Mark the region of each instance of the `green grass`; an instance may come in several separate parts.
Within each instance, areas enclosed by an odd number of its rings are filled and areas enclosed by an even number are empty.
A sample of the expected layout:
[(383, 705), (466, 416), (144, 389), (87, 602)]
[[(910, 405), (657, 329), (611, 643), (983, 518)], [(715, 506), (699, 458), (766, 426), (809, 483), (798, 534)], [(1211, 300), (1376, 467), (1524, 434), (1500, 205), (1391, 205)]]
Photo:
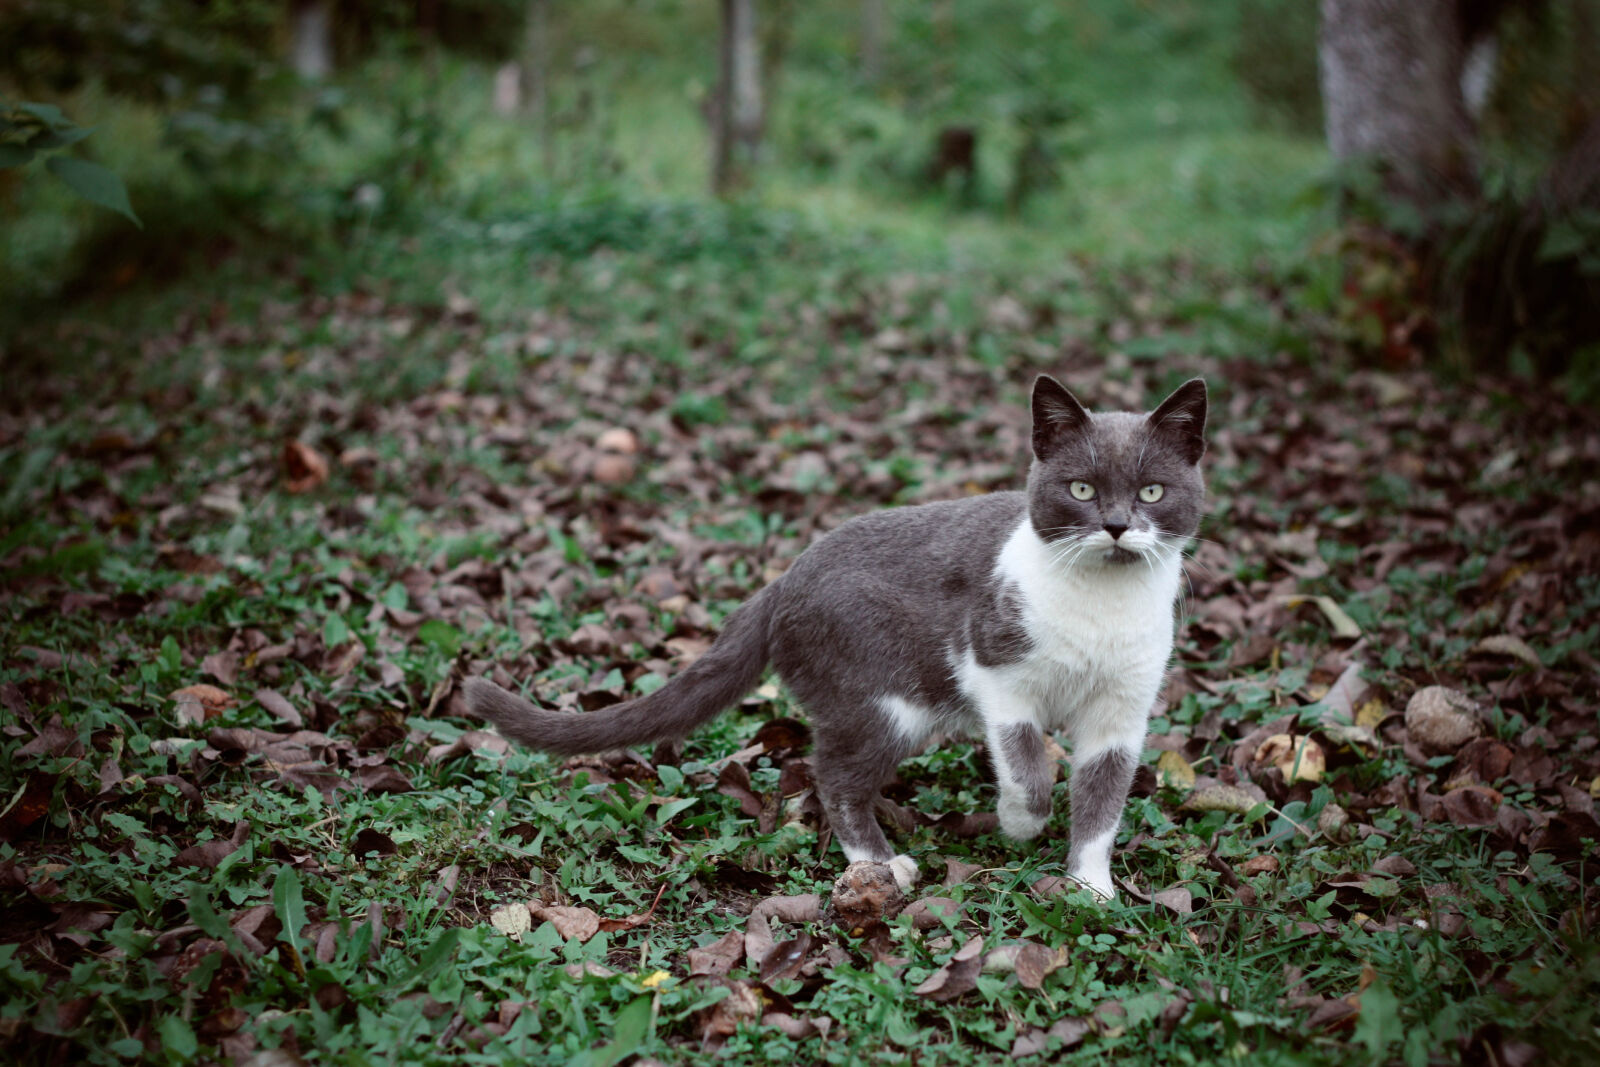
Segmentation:
[[(532, 753), (423, 759), (469, 726), (444, 698), (453, 674), (502, 663), (545, 696), (635, 692), (673, 669), (658, 650), (680, 619), (636, 593), (646, 571), (672, 569), (714, 623), (760, 583), (760, 564), (791, 559), (821, 518), (956, 491), (989, 463), (1018, 468), (985, 425), (1016, 422), (1037, 354), (1104, 337), (1131, 313), (1144, 335), (1196, 355), (1108, 368), (1061, 364), (1079, 383), (1128, 381), (1147, 395), (1196, 368), (1210, 374), (1236, 445), (1211, 467), (1218, 512), (1206, 536), (1230, 544), (1243, 533), (1232, 502), (1248, 498), (1272, 529), (1328, 521), (1319, 550), (1331, 573), (1302, 589), (1338, 597), (1373, 637), (1372, 679), (1397, 702), (1416, 684), (1460, 673), (1472, 642), (1504, 625), (1495, 613), (1468, 614), (1453, 591), (1515, 545), (1508, 531), (1458, 540), (1413, 532), (1422, 560), (1459, 558), (1449, 575), (1402, 565), (1377, 589), (1363, 583), (1362, 531), (1334, 501), (1278, 496), (1252, 451), (1289, 408), (1263, 381), (1336, 374), (1289, 361), (1239, 358), (1285, 327), (1242, 310), (1225, 277), (909, 273), (870, 256), (841, 271), (853, 247), (782, 216), (657, 206), (634, 228), (627, 202), (549, 212), (535, 229), (575, 242), (566, 257), (441, 233), (418, 251), (481, 301), (477, 316), (451, 315), (420, 279), (364, 249), (327, 268), (357, 291), (288, 297), (277, 279), (225, 280), (240, 315), (176, 332), (66, 334), (79, 369), (28, 377), (29, 404), (6, 415), (3, 657), (9, 721), (5, 795), (46, 797), (46, 813), (0, 848), (13, 916), (0, 1013), (12, 1056), (175, 1062), (223, 1054), (241, 1034), (327, 1062), (564, 1061), (597, 1048), (687, 1057), (720, 990), (689, 978), (685, 954), (736, 926), (761, 892), (726, 882), (727, 866), (766, 873), (775, 893), (826, 892), (841, 863), (806, 827), (761, 834), (707, 769), (792, 706), (784, 695), (725, 717), (691, 740), (680, 763), (622, 786)], [(1116, 869), (1149, 889), (1188, 888), (1196, 911), (1035, 896), (1032, 881), (1064, 870), (1065, 785), (1045, 843), (1033, 848), (921, 827), (900, 840), (935, 880), (950, 855), (992, 872), (947, 891), (966, 907), (950, 947), (897, 921), (888, 934), (904, 965), (876, 962), (867, 944), (818, 924), (847, 954), (817, 979), (776, 981), (768, 995), (836, 1025), (825, 1042), (747, 1023), (722, 1046), (728, 1062), (1000, 1062), (1028, 1029), (1103, 1013), (1074, 1056), (1155, 1062), (1416, 1063), (1455, 1057), (1462, 1041), (1530, 1040), (1575, 1063), (1592, 1044), (1597, 965), (1590, 939), (1572, 936), (1588, 868), (1490, 845), (1485, 830), (1429, 822), (1385, 802), (1356, 813), (1369, 835), (1342, 841), (1313, 830), (1324, 807), (1428, 771), (1389, 748), (1339, 751), (1335, 781), (1249, 815), (1183, 811), (1184, 790), (1163, 785), (1129, 807)], [(1314, 662), (1333, 646), (1311, 616), (1291, 616), (1273, 633), (1282, 663), (1209, 670), (1219, 694), (1189, 693), (1152, 726), (1158, 734), (1219, 714), (1223, 738), (1194, 764), (1213, 771), (1231, 738), (1306, 703)], [(274, 687), (336, 746), (321, 773), (356, 781), (363, 757), (399, 772), (412, 790), (323, 793), (281, 779), (257, 756), (225, 754), (215, 729), (287, 729), (252, 693)], [(971, 935), (1065, 946), (1068, 960), (1036, 993), (997, 973), (946, 1006), (911, 991)], [(538, 897), (626, 917), (662, 891), (655, 917), (644, 926), (567, 943), (543, 924), (517, 944), (486, 923), (496, 905)], [(991, 808), (984, 762), (961, 744), (907, 762), (901, 802), (930, 813)], [(622, 423), (645, 439), (644, 474), (626, 486), (585, 485), (571, 473), (597, 428)], [(238, 705), (199, 727), (178, 722), (170, 692), (204, 679), (202, 658), (239, 645)], [(1558, 672), (1593, 643), (1594, 583), (1574, 584), (1545, 654)], [(562, 655), (560, 641), (640, 604), (645, 640), (602, 655)], [(813, 446), (841, 450), (812, 496), (762, 496), (789, 453)], [(303, 496), (284, 492), (280, 450), (294, 436), (336, 461), (329, 485)], [(1559, 480), (1546, 475), (1481, 490), (1505, 514), (1550, 500)], [(180, 849), (232, 833), (248, 821), (241, 847), (211, 870), (176, 863)], [(1309, 997), (1346, 998), (1363, 990), (1356, 1022), (1308, 1029)], [(1419, 869), (1359, 891), (1328, 886), (1393, 854)], [(944, 414), (936, 435), (878, 434), (914, 400)], [(39, 930), (67, 903), (110, 922), (77, 940)], [(877, 361), (871, 339), (892, 325), (938, 357)], [(258, 955), (228, 924), (260, 906), (282, 925)], [(56, 715), (84, 751), (15, 753)], [(1447, 883), (1472, 936), (1441, 930), (1425, 887)], [(1537, 702), (1507, 701), (1494, 712), (1507, 740), (1543, 721)], [(482, 598), (428, 599), (406, 581), (452, 574)], [(985, 317), (999, 293), (1056, 316), (1023, 324)], [(1399, 485), (1366, 503), (1380, 524), (1420, 503)], [(1266, 854), (1281, 866), (1230, 889), (1208, 851), (1228, 870)], [(1354, 399), (1320, 434), (1366, 447)], [(1226, 664), (1231, 647), (1185, 638), (1181, 662)], [(680, 568), (673, 531), (705, 538), (700, 568)], [(1548, 811), (1546, 795), (1500, 782), (1512, 806)], [(1257, 553), (1240, 552), (1236, 581), (1276, 574)], [(774, 789), (778, 765), (752, 760), (755, 789)], [(637, 524), (640, 538), (608, 533), (608, 515)], [(288, 658), (252, 660), (260, 645), (289, 645)], [(394, 849), (357, 856), (364, 831)], [(156, 344), (163, 359), (129, 362), (139, 343)], [(338, 455), (360, 447), (376, 459), (341, 466)], [(501, 274), (523, 263), (521, 299)], [(1161, 1022), (1181, 989), (1181, 1024)], [(612, 972), (572, 978), (574, 962)], [(89, 447), (105, 428), (127, 440)], [(68, 594), (105, 597), (70, 610)]]
[[(1028, 381), (1050, 369), (1102, 408), (1143, 403), (1196, 372), (1213, 385), (1211, 499), (1174, 671), (1188, 682), (1151, 731), (1186, 738), (1194, 771), (1225, 776), (1237, 739), (1286, 714), (1330, 750), (1325, 781), (1288, 787), (1257, 766), (1272, 800), (1247, 812), (1195, 812), (1181, 782), (1146, 783), (1125, 817), (1114, 870), (1147, 890), (1187, 889), (1191, 913), (1127, 897), (1110, 907), (1033, 888), (1064, 870), (1067, 787), (1038, 846), (922, 825), (897, 838), (936, 886), (948, 856), (987, 872), (946, 890), (964, 913), (923, 933), (899, 918), (878, 939), (809, 923), (843, 958), (763, 987), (768, 1006), (833, 1023), (825, 1040), (746, 1020), (720, 1046), (725, 1063), (1007, 1063), (1017, 1038), (1065, 1020), (1095, 1020), (1062, 1060), (1152, 1063), (1386, 1063), (1591, 1062), (1600, 1052), (1592, 839), (1537, 846), (1517, 817), (1578, 819), (1598, 768), (1590, 747), (1600, 587), (1587, 573), (1593, 491), (1576, 473), (1598, 453), (1585, 414), (1488, 380), (1445, 388), (1421, 374), (1357, 374), (1343, 346), (1338, 264), (1314, 249), (1323, 149), (1304, 136), (1258, 129), (1229, 68), (1233, 5), (1073, 4), (1064, 86), (1086, 110), (1064, 183), (1011, 217), (1002, 206), (1008, 132), (987, 124), (980, 195), (968, 206), (903, 180), (944, 114), (848, 86), (854, 4), (803, 9), (759, 182), (730, 206), (706, 199), (705, 53), (683, 43), (712, 13), (594, 4), (569, 12), (568, 33), (617, 46), (561, 88), (595, 92), (599, 110), (557, 133), (562, 171), (547, 176), (528, 124), (488, 115), (489, 70), (381, 55), (348, 76), (347, 137), (302, 129), (304, 99), (281, 104), (299, 154), (250, 162), (223, 196), (160, 147), (157, 116), (85, 90), (68, 111), (102, 127), (86, 145), (130, 179), (146, 243), (29, 175), (18, 188), (2, 257), (14, 310), (0, 357), (0, 1049), (16, 1062), (204, 1062), (282, 1047), (318, 1063), (694, 1061), (726, 987), (690, 976), (686, 954), (737, 928), (763, 896), (828, 891), (843, 862), (807, 820), (766, 833), (716, 786), (720, 763), (794, 706), (786, 693), (760, 696), (691, 737), (678, 763), (563, 762), (517, 750), (428, 757), (467, 732), (452, 680), (502, 666), (546, 700), (578, 708), (649, 690), (680, 665), (675, 639), (706, 637), (770, 573), (846, 514), (1018, 483)], [(1549, 772), (1494, 777), (1510, 830), (1422, 817), (1418, 793), (1443, 794), (1458, 768), (1406, 752), (1390, 718), (1376, 747), (1335, 743), (1322, 697), (1344, 657), (1360, 660), (1378, 707), (1396, 713), (1422, 684), (1452, 684), (1486, 704), (1489, 733)], [(891, 797), (925, 816), (993, 809), (982, 751), (960, 741), (906, 761)], [(947, 1005), (913, 992), (971, 936), (1066, 950), (1037, 991), (992, 971)], [(518, 942), (489, 923), (497, 906), (533, 899), (637, 916), (660, 897), (650, 922), (577, 941), (539, 922)], [(1363, 646), (1333, 640), (1312, 608), (1264, 612), (1240, 633), (1206, 628), (1216, 601), (1263, 609), (1285, 591), (1334, 597), (1364, 630)], [(887, 146), (849, 148), (832, 171), (806, 163), (806, 114), (881, 122)], [(218, 678), (206, 658), (233, 651), (232, 705), (201, 724), (183, 719), (172, 692)], [(638, 471), (618, 485), (589, 477), (596, 434), (617, 425), (639, 434)], [(234, 731), (290, 732), (271, 688), (322, 738), (295, 767)], [(326, 485), (288, 492), (286, 442), (303, 441), (331, 464)], [(1482, 657), (1479, 639), (1528, 634), (1543, 671)], [(746, 758), (753, 790), (770, 797), (790, 756)], [(209, 867), (184, 851), (238, 834), (239, 847)], [(656, 604), (640, 585), (666, 571), (687, 599)], [(623, 636), (609, 649), (568, 645), (596, 624)], [(1388, 856), (1417, 868), (1353, 885)], [(1349, 809), (1353, 831), (1318, 828), (1334, 804)], [(376, 210), (355, 204), (364, 183), (384, 190)], [(434, 100), (436, 125), (403, 109)]]

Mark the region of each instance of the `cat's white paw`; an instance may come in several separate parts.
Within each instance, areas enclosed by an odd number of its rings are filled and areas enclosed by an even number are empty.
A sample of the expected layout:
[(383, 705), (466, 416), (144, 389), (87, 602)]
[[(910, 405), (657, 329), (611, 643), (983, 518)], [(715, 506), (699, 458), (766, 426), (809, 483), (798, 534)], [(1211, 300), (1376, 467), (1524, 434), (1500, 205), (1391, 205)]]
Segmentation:
[(919, 880), (920, 872), (914, 860), (907, 855), (901, 854), (892, 857), (888, 864), (898, 886), (903, 893), (909, 893)]
[(1048, 820), (1048, 816), (1040, 816), (1029, 811), (1026, 802), (1020, 799), (1002, 796), (997, 806), (997, 812), (1002, 833), (1009, 838), (1020, 841), (1032, 840), (1042, 832)]
[(1098, 903), (1111, 903), (1118, 899), (1108, 873), (1102, 877), (1097, 877), (1084, 874), (1068, 874), (1068, 879), (1082, 888), (1087, 890), (1094, 895)]

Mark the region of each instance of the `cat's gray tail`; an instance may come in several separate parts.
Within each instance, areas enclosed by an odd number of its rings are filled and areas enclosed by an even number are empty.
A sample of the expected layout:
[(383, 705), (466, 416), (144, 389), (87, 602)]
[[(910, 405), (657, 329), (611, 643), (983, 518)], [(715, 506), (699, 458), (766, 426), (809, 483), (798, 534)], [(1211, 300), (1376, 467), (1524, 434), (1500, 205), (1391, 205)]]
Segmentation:
[(587, 754), (657, 741), (681, 738), (737, 701), (757, 683), (769, 658), (769, 630), (776, 599), (774, 582), (730, 615), (712, 647), (678, 675), (650, 694), (589, 713), (574, 713), (542, 709), (480, 676), (463, 681), (463, 695), (471, 712), (493, 724), (504, 737), (526, 746), (563, 755)]

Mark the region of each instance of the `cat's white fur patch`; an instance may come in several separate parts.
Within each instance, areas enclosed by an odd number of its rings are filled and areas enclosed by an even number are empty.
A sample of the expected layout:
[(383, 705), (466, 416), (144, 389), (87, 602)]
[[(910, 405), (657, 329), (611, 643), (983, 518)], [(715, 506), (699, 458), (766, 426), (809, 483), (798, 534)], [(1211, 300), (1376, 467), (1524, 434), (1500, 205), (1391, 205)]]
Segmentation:
[(888, 716), (895, 729), (912, 745), (920, 744), (932, 731), (932, 717), (927, 708), (898, 695), (890, 694), (879, 697), (879, 706)]
[[(1076, 749), (1100, 749), (1125, 740), (1133, 732), (1141, 739), (1147, 715), (1159, 692), (1173, 645), (1174, 605), (1181, 580), (1181, 561), (1176, 553), (1162, 552), (1129, 564), (1108, 564), (1082, 557), (1063, 564), (1060, 547), (1045, 544), (1025, 517), (1007, 540), (996, 561), (995, 577), (1012, 589), (1020, 602), (1021, 622), (1033, 646), (1020, 662), (996, 667), (980, 666), (970, 648), (952, 656), (957, 682), (978, 710), (984, 727), (1027, 722), (1045, 730), (1067, 729)], [(1103, 547), (1092, 543), (1089, 554)], [(1113, 542), (1103, 535), (1107, 551)]]
[[(1125, 532), (1119, 546), (1144, 554), (1145, 560), (1122, 564), (1105, 561), (1114, 541), (1104, 532), (1088, 540), (1087, 550), (1046, 545), (1025, 518), (1005, 543), (997, 559), (994, 576), (1012, 590), (1020, 602), (1021, 621), (1032, 646), (1019, 662), (995, 667), (982, 667), (971, 650), (951, 654), (957, 681), (974, 706), (996, 753), (1001, 729), (1021, 722), (1048, 731), (1066, 729), (1073, 742), (1074, 762), (1083, 764), (1115, 747), (1138, 754), (1172, 652), (1175, 602), (1181, 583), (1181, 560), (1176, 552), (1156, 551), (1154, 537), (1139, 531)], [(1071, 876), (1104, 900), (1116, 896), (1109, 863), (1117, 832), (1115, 827), (1073, 848)], [(1000, 821), (1007, 835), (1026, 840), (1042, 829), (1043, 821), (1027, 811), (1025, 798), (1002, 759), (997, 759)]]

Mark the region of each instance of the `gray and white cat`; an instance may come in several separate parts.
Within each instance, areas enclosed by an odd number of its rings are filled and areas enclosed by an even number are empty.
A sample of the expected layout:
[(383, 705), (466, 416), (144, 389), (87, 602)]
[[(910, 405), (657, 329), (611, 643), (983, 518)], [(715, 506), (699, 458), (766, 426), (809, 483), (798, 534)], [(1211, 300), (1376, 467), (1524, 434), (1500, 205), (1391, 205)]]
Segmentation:
[(915, 881), (916, 864), (893, 850), (873, 814), (880, 791), (900, 762), (936, 733), (984, 736), (998, 774), (1000, 828), (1019, 841), (1037, 837), (1050, 815), (1053, 771), (1041, 731), (1065, 730), (1072, 742), (1070, 875), (1104, 899), (1114, 896), (1109, 854), (1171, 652), (1184, 546), (1197, 531), (1202, 509), (1206, 387), (1199, 378), (1182, 385), (1151, 413), (1089, 413), (1057, 380), (1041, 375), (1032, 390), (1032, 461), (1025, 490), (876, 512), (848, 521), (810, 546), (785, 573), (732, 613), (711, 649), (660, 690), (587, 715), (544, 710), (480, 677), (465, 682), (467, 706), (515, 742), (571, 755), (682, 737), (744, 696), (771, 662), (813, 723), (815, 779), (826, 814), (848, 860), (888, 862), (904, 887)]

